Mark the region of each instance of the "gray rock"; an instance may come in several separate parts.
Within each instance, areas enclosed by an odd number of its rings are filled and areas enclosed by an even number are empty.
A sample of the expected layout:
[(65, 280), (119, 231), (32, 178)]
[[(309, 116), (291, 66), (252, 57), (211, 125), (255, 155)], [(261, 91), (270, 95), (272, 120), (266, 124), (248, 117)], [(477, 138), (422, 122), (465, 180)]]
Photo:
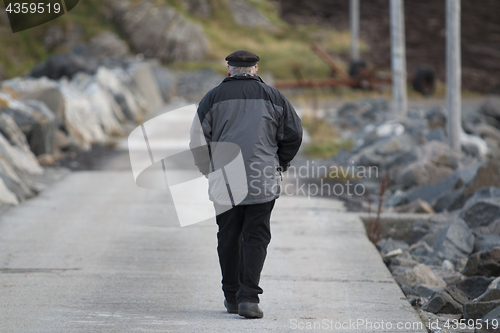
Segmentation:
[(138, 123), (143, 121), (148, 107), (147, 103), (137, 90), (130, 75), (122, 69), (118, 68), (110, 69), (104, 67), (100, 67), (97, 72), (95, 78), (100, 85), (107, 91), (112, 94), (119, 108), (113, 108), (116, 118), (123, 124), (127, 119)]
[[(30, 174), (39, 174), (43, 173), (43, 170), (38, 163), (34, 154), (30, 151), (24, 148), (26, 147), (12, 146), (6, 138), (2, 135), (0, 135), (1, 144), (0, 147), (0, 155), (4, 161), (10, 165), (14, 169), (17, 174), (23, 173)], [(19, 117), (19, 119), (26, 120), (26, 127), (31, 126), (29, 125), (35, 126), (29, 116), (33, 116), (34, 111), (19, 101), (7, 100), (8, 108), (2, 110), (2, 112)], [(21, 109), (22, 112), (13, 112)], [(1, 91), (0, 93), (0, 97), (3, 97)]]
[(358, 128), (363, 126), (366, 124), (378, 124), (388, 119), (390, 109), (387, 100), (383, 99), (367, 99), (359, 101), (345, 103), (338, 109), (336, 117), (331, 120), (343, 128)]
[(19, 202), (17, 196), (8, 188), (0, 174), (0, 204), (5, 205), (17, 205)]
[[(450, 193), (457, 189), (461, 194), (464, 187), (473, 181), (478, 173), (478, 171), (482, 165), (481, 163), (477, 163), (456, 170), (448, 177), (436, 184), (426, 185), (412, 189), (407, 194), (407, 198), (410, 202), (418, 199), (422, 199), (432, 204), (434, 203), (442, 197), (446, 196)], [(451, 210), (461, 208), (454, 205), (457, 200), (449, 200), (452, 202), (445, 205), (441, 203), (440, 209), (435, 211)]]
[(494, 301), (500, 301), (500, 277), (498, 278), (497, 278), (493, 281), (491, 283), (483, 294), (478, 297), (475, 301), (481, 302)]
[(435, 293), (443, 290), (443, 288), (433, 287), (425, 285), (417, 285), (412, 288), (414, 294), (424, 297), (429, 298)]
[(448, 287), (443, 291), (434, 293), (427, 303), (422, 307), (422, 310), (433, 313), (438, 314), (462, 314), (463, 310), (463, 305), (471, 300), (460, 290), (454, 287)]
[(447, 137), (445, 131), (440, 127), (433, 129), (426, 134), (425, 137), (427, 140), (428, 141), (434, 141), (445, 142), (447, 141)]
[(478, 145), (475, 144), (471, 142), (462, 142), (461, 146), (461, 150), (467, 155), (477, 159), (481, 159), (481, 152), (478, 146)]
[(449, 147), (446, 143), (437, 141), (431, 141), (427, 143), (422, 147), (424, 159), (428, 160), (438, 165), (446, 166), (450, 168), (455, 169), (459, 166), (459, 161), (464, 156), (460, 153), (457, 153), (449, 149)]
[(425, 220), (417, 220), (412, 223), (410, 230), (404, 229), (402, 234), (397, 237), (403, 240), (413, 247), (413, 245), (422, 239), (431, 229), (430, 223)]
[(393, 208), (395, 212), (402, 213), (420, 213), (431, 214), (435, 214), (435, 212), (431, 206), (426, 201), (419, 199), (410, 203)]
[(85, 58), (72, 53), (67, 54), (57, 54), (50, 57), (44, 62), (34, 67), (30, 74), (31, 77), (36, 78), (46, 77), (53, 80), (59, 79), (63, 77), (72, 78), (76, 73), (83, 72), (90, 74), (95, 74), (99, 64), (96, 60), (89, 58)]
[(500, 236), (494, 235), (477, 235), (475, 239), (474, 248), (474, 252), (477, 252), (486, 251), (494, 248), (500, 246)]
[(490, 250), (477, 253), (470, 256), (464, 269), (462, 274), (469, 276), (479, 275), (488, 277), (493, 276), (500, 276), (500, 247), (496, 247)]
[(432, 129), (439, 128), (444, 129), (446, 126), (446, 121), (447, 117), (446, 110), (442, 107), (436, 107), (426, 110), (425, 114), (425, 118), (427, 119), (429, 126)]
[(434, 251), (432, 247), (428, 245), (425, 241), (420, 241), (410, 246), (409, 250), (411, 254), (417, 261), (421, 263), (425, 261), (427, 257), (433, 255)]
[(395, 269), (398, 266), (408, 267), (412, 268), (416, 266), (418, 262), (412, 259), (411, 255), (407, 252), (403, 252), (402, 254), (395, 257), (390, 260), (390, 267), (391, 271)]
[(93, 145), (105, 144), (109, 138), (104, 132), (98, 117), (93, 111), (92, 105), (87, 96), (82, 93), (66, 81), (60, 81), (60, 89), (65, 101), (64, 121), (64, 125), (71, 139), (78, 148), (85, 151), (90, 150)]
[[(474, 333), (491, 333), (498, 332), (498, 330), (500, 326), (500, 307), (498, 307), (493, 310), (484, 316), (481, 321), (483, 324), (481, 328), (477, 328)], [(489, 323), (489, 325), (485, 325), (484, 323)]]
[(198, 71), (186, 72), (179, 76), (177, 80), (177, 95), (186, 99), (189, 101), (195, 101), (199, 102), (199, 99), (215, 86), (219, 84), (224, 78), (220, 75), (211, 70), (202, 70)]
[(437, 238), (446, 227), (454, 220), (459, 216), (455, 211), (454, 213), (447, 213), (435, 214), (428, 218), (426, 222), (429, 226), (429, 230), (425, 236), (419, 239), (424, 242), (431, 247), (433, 247), (435, 242)]
[(500, 97), (494, 95), (489, 97), (481, 107), (480, 106), (479, 112), (487, 116), (500, 120)]
[(57, 128), (57, 119), (50, 109), (43, 102), (35, 100), (27, 100), (25, 104), (34, 110), (33, 116), (37, 122), (33, 127), (31, 132), (29, 134), (29, 142), (31, 149), (35, 155), (53, 154), (54, 150), (54, 144), (53, 146), (55, 132)]
[(445, 227), (437, 237), (433, 245), (433, 248), (438, 257), (442, 260), (447, 259), (452, 261), (456, 259), (465, 258), (472, 253), (474, 244), (474, 236), (465, 222), (461, 218), (456, 218), (446, 227)]
[(471, 201), (483, 199), (496, 198), (500, 198), (500, 187), (495, 187), (491, 186), (489, 187), (483, 187), (477, 190), (474, 194), (469, 200)]
[[(375, 145), (374, 153), (391, 159), (390, 164), (397, 163), (396, 159), (403, 153), (407, 152), (410, 149), (416, 149), (414, 140), (410, 136), (406, 134), (401, 135), (378, 139)], [(408, 164), (409, 162), (403, 163)], [(397, 164), (402, 164), (401, 162)]]
[(22, 100), (37, 100), (45, 103), (45, 104), (57, 118), (60, 125), (64, 122), (64, 100), (56, 82), (45, 77), (38, 79), (33, 79), (17, 78), (3, 82), (3, 85), (8, 87), (21, 97)]
[(409, 133), (419, 145), (424, 144), (427, 142), (426, 136), (429, 131), (428, 122), (424, 119), (418, 119), (404, 118), (399, 120), (403, 124), (405, 128), (405, 132)]
[[(376, 166), (380, 169), (385, 169), (387, 165), (390, 165), (394, 163), (396, 153), (392, 154), (392, 155), (382, 151), (387, 147), (392, 145), (392, 140), (388, 138), (379, 139), (377, 138), (366, 139), (371, 144), (366, 144), (358, 149), (355, 155), (350, 159), (356, 161), (357, 161), (356, 165), (368, 166)], [(390, 148), (393, 149), (398, 149), (396, 148)]]
[[(28, 186), (15, 172), (6, 162), (0, 159), (0, 177), (9, 191), (13, 193), (19, 202), (32, 197), (35, 195), (35, 191), (29, 188)], [(7, 201), (11, 201), (7, 193), (4, 199)]]
[(128, 67), (127, 71), (129, 72), (140, 92), (145, 99), (149, 106), (149, 111), (155, 111), (159, 109), (163, 104), (163, 99), (162, 94), (155, 78), (153, 74), (154, 68), (151, 64), (143, 62), (144, 63), (136, 63)]
[(208, 52), (208, 41), (201, 27), (187, 20), (172, 7), (162, 6), (163, 5), (156, 6), (153, 2), (148, 0), (140, 2), (138, 5), (132, 5), (130, 1), (117, 0), (112, 2), (111, 8), (113, 20), (124, 32), (128, 36), (130, 44), (135, 51), (142, 53), (149, 58), (160, 58), (163, 62), (180, 61), (187, 61), (202, 60)]
[(197, 16), (205, 18), (210, 16), (212, 12), (212, 8), (209, 0), (184, 0), (183, 3), (184, 9), (193, 14)]
[(413, 268), (401, 274), (396, 277), (396, 281), (401, 285), (406, 285), (412, 287), (416, 285), (425, 285), (442, 288), (446, 288), (446, 282), (434, 273), (429, 266), (422, 264), (418, 264)]
[(123, 40), (115, 33), (110, 31), (104, 31), (96, 35), (91, 38), (88, 44), (88, 52), (87, 56), (98, 58), (102, 58), (115, 57), (120, 58), (128, 56), (130, 52), (128, 44)]
[(357, 161), (357, 165), (369, 167), (367, 166), (374, 166), (380, 169), (384, 169), (384, 165), (387, 161), (387, 158), (382, 156), (378, 155), (372, 151), (374, 147), (368, 147), (363, 150), (355, 157), (354, 156), (353, 160)]
[(125, 133), (120, 121), (124, 122), (125, 119), (119, 106), (111, 92), (98, 82), (94, 76), (89, 76), (85, 74), (80, 74), (75, 77), (72, 83), (77, 89), (85, 94), (88, 99), (92, 111), (97, 117), (97, 119), (106, 135), (113, 136), (117, 136), (124, 135)]
[(54, 144), (55, 148), (62, 150), (64, 150), (68, 149), (71, 145), (71, 140), (66, 133), (59, 129), (55, 131)]
[(498, 143), (500, 143), (500, 130), (499, 130), (493, 126), (488, 124), (482, 124), (475, 126), (473, 129), (475, 134), (486, 140), (486, 139), (490, 139)]
[(442, 165), (437, 165), (431, 162), (423, 160), (425, 161), (418, 161), (414, 162), (403, 168), (399, 174), (396, 179), (396, 184), (404, 188), (409, 188), (413, 186), (418, 186), (426, 184), (436, 184), (440, 182), (445, 178), (453, 173), (453, 169), (449, 167)]
[(411, 267), (401, 266), (392, 266), (389, 268), (393, 276), (396, 277), (411, 270), (412, 269)]
[(444, 269), (450, 270), (454, 270), (455, 266), (454, 265), (451, 261), (447, 260), (444, 260), (441, 267)]
[(488, 226), (488, 228), (491, 234), (495, 235), (500, 236), (500, 219), (497, 219)]
[(408, 302), (413, 306), (420, 307), (424, 305), (424, 304), (428, 302), (428, 298), (424, 297), (421, 297), (413, 295), (409, 295), (408, 297), (407, 295)]
[(480, 276), (472, 276), (461, 281), (455, 286), (464, 292), (471, 299), (475, 299), (484, 293), (488, 287), (494, 279), (492, 278)]
[(465, 188), (463, 192), (469, 198), (479, 190), (485, 187), (500, 187), (500, 175), (498, 171), (500, 168), (500, 159), (496, 158), (493, 158), (486, 163), (480, 167), (473, 179)]
[(227, 2), (230, 10), (236, 23), (242, 26), (249, 28), (253, 28), (260, 27), (269, 30), (274, 31), (278, 29), (255, 7), (250, 3), (243, 0), (233, 0)]
[(407, 297), (411, 295), (415, 296), (419, 296), (418, 295), (414, 289), (405, 285), (403, 285), (402, 284), (401, 289), (405, 295)]
[(399, 249), (404, 250), (408, 249), (408, 244), (402, 241), (391, 239), (393, 238), (387, 238), (379, 241), (376, 245), (379, 250), (381, 254), (385, 255), (390, 252)]
[(492, 198), (480, 199), (472, 198), (467, 201), (462, 211), (461, 216), (468, 225), (469, 227), (474, 228), (483, 226), (487, 226), (495, 220), (500, 216), (500, 200), (497, 198)]
[(27, 140), (25, 135), (19, 128), (16, 123), (9, 114), (1, 112), (0, 115), (0, 133), (2, 133), (12, 146), (16, 146), (25, 151), (30, 151), (30, 147)]
[(170, 71), (163, 67), (156, 66), (153, 71), (154, 77), (162, 95), (164, 102), (168, 102), (172, 98), (176, 92), (175, 93), (175, 88), (177, 83), (176, 78)]
[(500, 307), (500, 300), (496, 301), (482, 302), (468, 302), (463, 305), (463, 313), (464, 319), (469, 320), (476, 320), (480, 319), (493, 310)]
[(430, 266), (432, 270), (435, 274), (443, 279), (447, 284), (447, 286), (453, 286), (455, 285), (464, 279), (464, 276), (460, 273), (456, 271), (444, 268), (441, 266)]
[(475, 150), (478, 152), (474, 151), (474, 155), (470, 154), (472, 157), (481, 159), (485, 157), (488, 152), (488, 145), (485, 140), (484, 141), (481, 137), (474, 135), (470, 135), (464, 132), (462, 132), (460, 136), (462, 150), (470, 149), (470, 147), (474, 147), (475, 145)]
[(15, 194), (18, 200), (22, 201), (33, 196), (36, 192), (27, 183), (26, 177), (30, 174), (42, 174), (43, 170), (39, 165), (33, 153), (27, 152), (16, 146), (12, 146), (4, 136), (0, 133), (0, 161), (0, 178), (2, 178), (5, 185), (11, 192)]
[(440, 193), (437, 198), (434, 202), (432, 206), (435, 212), (452, 211), (461, 208), (465, 204), (466, 200), (463, 194), (461, 189), (449, 192)]
[(375, 133), (378, 138), (392, 138), (402, 136), (405, 131), (405, 130), (404, 126), (395, 119), (390, 119), (379, 125), (375, 127)]
[(6, 107), (1, 111), (11, 117), (29, 140), (31, 150), (37, 155), (53, 153), (53, 142), (54, 132), (57, 125), (56, 119), (52, 112), (47, 108), (43, 102), (32, 100), (22, 101), (15, 99), (9, 94), (0, 91), (0, 98), (6, 103)]
[(389, 181), (394, 182), (401, 169), (410, 163), (419, 159), (420, 153), (419, 147), (414, 147), (415, 143), (409, 135), (405, 134), (395, 137), (390, 137), (380, 138), (375, 134), (368, 134), (362, 140), (363, 144), (352, 149), (352, 152), (356, 154), (349, 159), (356, 161), (358, 165), (371, 166), (377, 166), (381, 171), (388, 170)]
[(361, 114), (366, 111), (361, 108), (358, 104), (354, 103), (345, 103), (338, 109), (337, 114), (338, 119), (339, 117), (338, 124), (344, 128), (356, 128), (361, 127), (364, 123), (361, 118)]

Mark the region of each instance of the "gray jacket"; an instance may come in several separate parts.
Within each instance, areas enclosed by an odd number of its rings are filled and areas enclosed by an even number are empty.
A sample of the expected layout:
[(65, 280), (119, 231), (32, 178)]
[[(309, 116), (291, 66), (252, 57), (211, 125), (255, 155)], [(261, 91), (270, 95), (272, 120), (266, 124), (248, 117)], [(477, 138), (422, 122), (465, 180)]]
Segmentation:
[(290, 162), (295, 156), (302, 142), (302, 132), (301, 121), (289, 101), (276, 89), (264, 83), (259, 76), (241, 76), (227, 77), (216, 87), (207, 93), (200, 103), (192, 126), (190, 146), (198, 169), (209, 178), (211, 200), (222, 205), (253, 204), (268, 202), (278, 197), (280, 192), (280, 174), (279, 167), (286, 169)]

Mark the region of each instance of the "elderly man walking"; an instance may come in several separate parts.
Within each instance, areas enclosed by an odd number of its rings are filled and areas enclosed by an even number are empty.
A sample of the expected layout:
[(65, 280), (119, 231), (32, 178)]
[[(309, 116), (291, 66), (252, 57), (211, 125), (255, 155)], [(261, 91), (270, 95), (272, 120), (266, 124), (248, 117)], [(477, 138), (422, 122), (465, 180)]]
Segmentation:
[(259, 286), (260, 277), (271, 238), (270, 225), (271, 212), (280, 192), (280, 179), (282, 171), (286, 171), (290, 162), (295, 156), (302, 142), (302, 132), (301, 121), (289, 101), (276, 89), (264, 83), (257, 74), (259, 57), (253, 53), (245, 50), (239, 50), (226, 57), (228, 72), (228, 77), (206, 94), (199, 105), (194, 123), (199, 123), (199, 129), (193, 125), (191, 136), (191, 148), (199, 146), (200, 135), (206, 142), (207, 154), (196, 154), (192, 148), (195, 161), (200, 171), (210, 178), (210, 172), (215, 175), (214, 146), (226, 143), (235, 145), (241, 150), (244, 166), (245, 196), (236, 203), (237, 189), (231, 187), (230, 177), (221, 167), (225, 186), (223, 191), (230, 200), (218, 200), (212, 188), (214, 182), (210, 182), (210, 198), (214, 203), (217, 215), (218, 233), (218, 253), (222, 276), (222, 288), (225, 298), (224, 304), (228, 312), (249, 318), (263, 318), (263, 313), (258, 306), (259, 296), (263, 291)]

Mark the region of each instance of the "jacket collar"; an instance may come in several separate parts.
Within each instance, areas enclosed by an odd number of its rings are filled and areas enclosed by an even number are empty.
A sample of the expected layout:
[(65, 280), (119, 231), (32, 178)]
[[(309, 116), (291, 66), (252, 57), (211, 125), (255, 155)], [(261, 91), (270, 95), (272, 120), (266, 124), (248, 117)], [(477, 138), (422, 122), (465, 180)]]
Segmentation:
[(238, 76), (226, 77), (222, 82), (222, 83), (231, 81), (240, 80), (253, 80), (258, 81), (263, 83), (264, 81), (259, 77), (261, 76), (246, 76), (240, 75)]

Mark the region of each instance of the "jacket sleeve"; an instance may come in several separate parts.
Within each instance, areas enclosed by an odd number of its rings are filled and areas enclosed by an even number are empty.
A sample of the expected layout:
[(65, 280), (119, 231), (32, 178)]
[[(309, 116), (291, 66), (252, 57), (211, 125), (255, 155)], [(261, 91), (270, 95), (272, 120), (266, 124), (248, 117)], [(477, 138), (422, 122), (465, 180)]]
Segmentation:
[(193, 155), (194, 161), (195, 164), (202, 174), (207, 175), (210, 171), (210, 161), (211, 163), (209, 145), (211, 141), (212, 134), (210, 117), (209, 112), (210, 111), (209, 94), (207, 94), (202, 100), (199, 105), (192, 124), (190, 132), (190, 149)]
[(278, 149), (277, 153), (280, 161), (280, 166), (286, 171), (290, 163), (297, 153), (302, 142), (302, 130), (301, 121), (290, 102), (283, 96), (284, 103), (283, 104), (283, 118), (278, 131)]

